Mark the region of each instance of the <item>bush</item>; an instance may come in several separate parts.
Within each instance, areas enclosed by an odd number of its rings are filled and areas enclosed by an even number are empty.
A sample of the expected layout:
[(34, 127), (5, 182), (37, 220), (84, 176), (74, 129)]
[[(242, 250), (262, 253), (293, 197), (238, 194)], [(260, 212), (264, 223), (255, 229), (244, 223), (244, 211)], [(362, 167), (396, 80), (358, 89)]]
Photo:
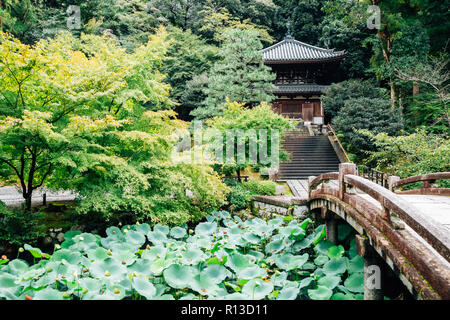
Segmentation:
[(258, 195), (272, 196), (276, 194), (276, 189), (277, 183), (270, 181), (252, 181), (240, 183), (235, 180), (233, 181), (229, 180), (231, 181), (227, 181), (227, 185), (231, 187), (231, 191), (228, 196), (228, 201), (230, 205), (230, 210), (234, 212), (235, 211), (243, 209), (248, 208), (253, 197), (253, 196)]
[(0, 201), (0, 243), (3, 243), (21, 246), (26, 243), (36, 244), (39, 238), (44, 235), (44, 233), (37, 222), (42, 213), (32, 213), (17, 209), (8, 209), (3, 202)]
[(271, 181), (250, 181), (243, 184), (245, 189), (256, 195), (263, 195), (272, 196), (276, 195), (276, 189), (277, 185), (275, 182)]
[(374, 99), (382, 99), (386, 97), (386, 90), (381, 88), (376, 87), (370, 82), (357, 79), (354, 79), (345, 81), (331, 85), (327, 90), (327, 91), (323, 98), (323, 106), (327, 117), (331, 120), (335, 118), (348, 100), (363, 97)]
[(402, 119), (400, 113), (392, 110), (389, 100), (383, 99), (359, 98), (348, 100), (340, 111), (334, 122), (336, 131), (344, 135), (344, 146), (349, 152), (354, 154), (361, 160), (367, 157), (367, 152), (376, 150), (376, 147), (372, 140), (366, 135), (356, 130), (361, 129), (366, 129), (376, 134), (383, 132), (391, 136), (398, 136), (403, 128)]

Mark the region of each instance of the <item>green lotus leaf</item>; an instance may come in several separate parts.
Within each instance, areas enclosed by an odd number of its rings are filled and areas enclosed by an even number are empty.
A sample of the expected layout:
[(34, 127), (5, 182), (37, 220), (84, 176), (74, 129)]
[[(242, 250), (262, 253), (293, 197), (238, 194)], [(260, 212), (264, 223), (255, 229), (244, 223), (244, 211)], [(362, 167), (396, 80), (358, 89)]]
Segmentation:
[(297, 297), (299, 293), (300, 289), (293, 287), (286, 287), (281, 290), (277, 297), (277, 300), (295, 300)]
[(38, 291), (34, 294), (33, 300), (63, 300), (63, 292), (61, 292), (59, 291), (48, 287), (42, 290)]
[(260, 243), (261, 239), (256, 235), (252, 233), (244, 233), (242, 237), (245, 241), (252, 244), (256, 244)]
[(126, 265), (130, 265), (134, 263), (138, 257), (134, 254), (134, 252), (126, 248), (122, 248), (124, 249), (118, 249), (112, 250), (112, 258), (117, 260)]
[(309, 297), (313, 300), (329, 300), (333, 294), (333, 291), (326, 287), (322, 286), (318, 286), (318, 288), (316, 289), (309, 289), (308, 292)]
[(13, 288), (17, 286), (15, 283), (16, 279), (17, 280), (16, 276), (13, 275), (8, 273), (2, 273), (4, 274), (0, 274), (0, 288)]
[(286, 244), (284, 240), (272, 240), (266, 247), (266, 253), (277, 253), (284, 249)]
[(331, 298), (331, 300), (355, 300), (355, 296), (351, 294), (346, 294), (338, 292), (339, 293), (335, 293)]
[(143, 224), (135, 225), (134, 227), (135, 231), (136, 231), (144, 235), (148, 234), (151, 230), (151, 228), (149, 224), (145, 223)]
[(130, 230), (126, 233), (125, 237), (125, 241), (126, 239), (127, 243), (131, 243), (139, 247), (143, 245), (145, 243), (146, 239), (144, 234), (143, 233), (131, 230)]
[(272, 282), (265, 282), (264, 280), (260, 279), (252, 279), (245, 284), (242, 289), (242, 293), (247, 296), (251, 300), (261, 300), (263, 299), (272, 292), (274, 288)]
[(154, 275), (160, 275), (167, 266), (166, 263), (165, 258), (157, 258), (159, 259), (154, 260), (151, 265), (150, 270)]
[(341, 245), (337, 246), (333, 246), (328, 249), (328, 255), (331, 259), (334, 258), (339, 258), (343, 256), (345, 252), (345, 250), (343, 246)]
[(91, 261), (98, 261), (105, 260), (110, 256), (107, 254), (107, 250), (101, 247), (99, 247), (93, 250), (89, 250), (87, 253), (88, 257)]
[(176, 239), (180, 239), (185, 237), (187, 233), (186, 230), (186, 229), (179, 227), (173, 227), (170, 232), (170, 236)]
[(35, 248), (27, 244), (25, 244), (24, 247), (25, 250), (30, 252), (34, 258), (40, 258), (38, 259), (46, 258), (50, 258), (50, 255), (42, 252), (39, 248)]
[(19, 300), (19, 296), (18, 298), (13, 292), (13, 289), (1, 288), (0, 286), (0, 298), (3, 298), (7, 300)]
[(249, 297), (244, 294), (237, 292), (235, 292), (233, 293), (222, 297), (223, 300), (249, 300)]
[(84, 289), (88, 289), (90, 292), (99, 293), (102, 286), (102, 282), (100, 280), (92, 278), (80, 278), (79, 281), (79, 286)]
[(328, 256), (322, 255), (320, 255), (314, 259), (314, 263), (318, 266), (321, 266), (328, 262), (329, 260)]
[(329, 248), (333, 247), (334, 245), (331, 241), (325, 240), (318, 242), (317, 244), (314, 248), (314, 249), (318, 254), (327, 255), (328, 255), (328, 252)]
[(364, 274), (362, 273), (354, 273), (349, 276), (344, 282), (344, 286), (350, 291), (354, 293), (363, 293), (364, 291)]
[(326, 276), (319, 279), (318, 281), (318, 285), (321, 286), (327, 287), (328, 289), (332, 290), (340, 283), (341, 279), (341, 277), (339, 276), (333, 276), (329, 275), (331, 276)]
[(191, 247), (182, 253), (182, 257), (180, 260), (181, 263), (188, 265), (196, 265), (201, 261), (204, 259), (205, 255), (202, 250), (199, 249), (194, 247)]
[(302, 255), (298, 256), (292, 255), (293, 254), (284, 253), (286, 254), (278, 255), (275, 259), (275, 263), (280, 269), (288, 271), (302, 267), (309, 257), (309, 254), (306, 253)]
[(106, 233), (108, 237), (109, 238), (117, 240), (122, 240), (123, 238), (123, 234), (121, 230), (117, 227), (113, 226), (106, 229)]
[(306, 230), (307, 226), (311, 223), (312, 223), (312, 220), (308, 218), (304, 220), (304, 222), (303, 220), (301, 224), (299, 224), (299, 228), (304, 229), (302, 230)]
[(320, 225), (315, 229), (313, 239), (314, 239), (313, 242), (315, 246), (319, 241), (323, 240), (326, 235), (326, 229), (325, 225)]
[(14, 259), (16, 260), (12, 260), (7, 266), (10, 273), (17, 275), (26, 271), (29, 267), (28, 263), (26, 261), (19, 259)]
[(348, 265), (348, 271), (350, 274), (354, 273), (363, 272), (364, 270), (364, 260), (361, 256), (357, 255), (352, 258), (354, 259), (349, 260)]
[(296, 251), (296, 252), (309, 247), (313, 244), (313, 235), (310, 235), (299, 241), (296, 241), (293, 246), (293, 250)]
[(262, 278), (268, 275), (264, 268), (261, 268), (256, 265), (252, 266), (248, 267), (236, 272), (238, 280), (239, 279), (245, 279)]
[(190, 287), (193, 281), (194, 276), (198, 273), (195, 268), (189, 266), (172, 264), (171, 266), (166, 269), (163, 273), (164, 279), (169, 286), (176, 289), (182, 289)]
[(202, 273), (201, 273), (194, 276), (193, 280), (190, 285), (191, 289), (199, 293), (204, 296), (210, 296), (216, 294), (219, 290), (220, 289), (217, 284), (211, 277), (206, 274)]
[(140, 295), (144, 297), (148, 300), (150, 300), (154, 297), (156, 293), (156, 289), (153, 284), (143, 277), (139, 276), (138, 277), (134, 277), (132, 282), (132, 286)]
[(198, 235), (209, 235), (215, 232), (217, 228), (217, 224), (215, 223), (208, 222), (204, 222), (199, 224), (195, 227), (195, 234)]
[(345, 272), (347, 268), (346, 265), (347, 265), (347, 261), (348, 259), (344, 257), (340, 258), (336, 258), (332, 259), (323, 266), (323, 272), (328, 275), (341, 274)]
[(77, 235), (81, 234), (82, 232), (77, 230), (73, 231), (72, 230), (65, 232), (64, 236), (64, 240), (67, 241), (73, 240), (71, 239)]
[(64, 260), (66, 262), (73, 265), (78, 265), (81, 261), (81, 254), (77, 251), (66, 249), (63, 249), (56, 251), (51, 258), (50, 261), (58, 261), (60, 262)]
[(313, 282), (314, 278), (310, 277), (306, 277), (308, 278), (305, 278), (300, 281), (299, 288), (301, 289), (307, 287)]
[(128, 267), (128, 270), (147, 276), (147, 277), (153, 275), (152, 270), (151, 272), (151, 267), (153, 263), (153, 261), (146, 259), (137, 259), (133, 264)]
[(158, 231), (152, 231), (147, 234), (147, 237), (152, 244), (154, 245), (158, 245), (169, 241), (165, 233)]
[(118, 279), (126, 277), (127, 272), (127, 268), (123, 265), (121, 261), (109, 258), (103, 261), (96, 261), (92, 263), (89, 269), (90, 273), (94, 276), (101, 279)]
[(170, 230), (168, 226), (163, 225), (159, 224), (156, 224), (154, 228), (154, 232), (160, 232), (166, 235), (168, 235), (169, 231)]
[(205, 274), (209, 276), (214, 283), (220, 283), (227, 278), (227, 277), (230, 273), (227, 269), (221, 265), (217, 264), (209, 264), (202, 272), (202, 274)]
[(246, 268), (251, 267), (253, 264), (249, 261), (253, 258), (237, 253), (233, 253), (235, 254), (230, 255), (226, 263), (226, 266), (230, 267), (233, 271), (237, 272), (241, 271)]

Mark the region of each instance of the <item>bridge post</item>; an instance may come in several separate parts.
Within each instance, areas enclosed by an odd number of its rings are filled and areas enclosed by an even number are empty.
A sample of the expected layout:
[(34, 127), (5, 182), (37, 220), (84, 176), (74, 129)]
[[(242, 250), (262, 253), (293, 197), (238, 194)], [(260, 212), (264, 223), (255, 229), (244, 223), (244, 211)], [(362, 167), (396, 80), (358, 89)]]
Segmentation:
[(371, 247), (368, 239), (359, 235), (356, 235), (356, 248), (357, 252), (364, 260), (364, 300), (384, 300), (381, 269), (382, 267), (382, 261), (377, 252)]
[(346, 188), (344, 180), (345, 175), (351, 174), (353, 175), (357, 175), (357, 169), (355, 164), (353, 163), (343, 163), (339, 164), (339, 197), (342, 201), (344, 199), (344, 195), (346, 191)]
[(329, 242), (330, 241), (336, 245), (338, 241), (338, 234), (337, 221), (334, 214), (330, 211), (329, 211), (327, 207), (322, 207), (321, 210), (321, 215), (324, 220), (325, 220), (326, 226), (326, 238)]
[(395, 183), (399, 181), (400, 179), (400, 177), (396, 176), (390, 176), (388, 180), (388, 186), (390, 191), (393, 192), (394, 192), (394, 187), (393, 189), (394, 183)]

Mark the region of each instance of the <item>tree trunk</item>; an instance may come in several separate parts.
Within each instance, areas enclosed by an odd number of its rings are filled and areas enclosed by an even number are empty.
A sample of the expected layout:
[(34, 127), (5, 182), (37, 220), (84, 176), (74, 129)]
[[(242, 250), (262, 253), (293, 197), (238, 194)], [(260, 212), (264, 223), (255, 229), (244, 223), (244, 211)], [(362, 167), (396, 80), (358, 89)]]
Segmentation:
[(420, 91), (420, 87), (418, 83), (414, 81), (413, 80), (413, 85), (412, 83), (413, 89), (413, 95), (414, 97), (418, 95), (419, 95)]
[(240, 169), (239, 169), (235, 172), (237, 173), (238, 181), (241, 183), (242, 182), (241, 177)]
[(389, 86), (390, 84), (391, 99), (391, 103), (392, 109), (395, 109), (397, 99), (395, 89), (395, 85), (393, 79), (392, 80), (391, 78)]

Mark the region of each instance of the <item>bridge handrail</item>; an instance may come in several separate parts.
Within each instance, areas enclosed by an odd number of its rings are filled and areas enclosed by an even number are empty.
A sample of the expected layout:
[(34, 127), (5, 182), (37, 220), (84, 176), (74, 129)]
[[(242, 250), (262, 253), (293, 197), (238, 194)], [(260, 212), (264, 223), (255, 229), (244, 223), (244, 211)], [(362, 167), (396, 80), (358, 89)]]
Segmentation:
[[(425, 182), (426, 184), (424, 186), (425, 188), (431, 186), (429, 185), (437, 180), (446, 180), (450, 179), (450, 172), (442, 172), (438, 173), (434, 173), (419, 175), (402, 179), (392, 182), (391, 187), (393, 189), (402, 186), (417, 182)], [(428, 185), (426, 182), (430, 183)]]
[[(356, 167), (353, 163), (340, 164), (337, 180), (339, 181), (339, 197), (343, 202), (346, 192), (347, 184), (352, 186), (364, 192), (379, 202), (382, 208), (382, 219), (391, 224), (391, 213), (395, 214), (424, 239), (440, 254), (448, 261), (450, 261), (450, 239), (447, 229), (441, 226), (433, 224), (427, 220), (412, 206), (398, 195), (387, 189), (375, 183), (357, 175)], [(309, 195), (321, 181), (327, 180), (328, 177), (336, 177), (335, 173), (331, 173), (320, 176), (316, 178), (310, 177), (309, 182)]]
[(335, 138), (341, 150), (345, 156), (348, 162), (351, 163), (352, 161), (350, 159), (343, 146), (341, 143), (341, 142), (335, 131), (331, 125), (332, 124), (328, 124), (327, 126), (330, 130)]
[(320, 176), (316, 177), (311, 177), (311, 180), (309, 180), (309, 190), (312, 190), (323, 182), (325, 182), (331, 180), (338, 180), (339, 174), (339, 172), (331, 172), (329, 173), (321, 174)]

